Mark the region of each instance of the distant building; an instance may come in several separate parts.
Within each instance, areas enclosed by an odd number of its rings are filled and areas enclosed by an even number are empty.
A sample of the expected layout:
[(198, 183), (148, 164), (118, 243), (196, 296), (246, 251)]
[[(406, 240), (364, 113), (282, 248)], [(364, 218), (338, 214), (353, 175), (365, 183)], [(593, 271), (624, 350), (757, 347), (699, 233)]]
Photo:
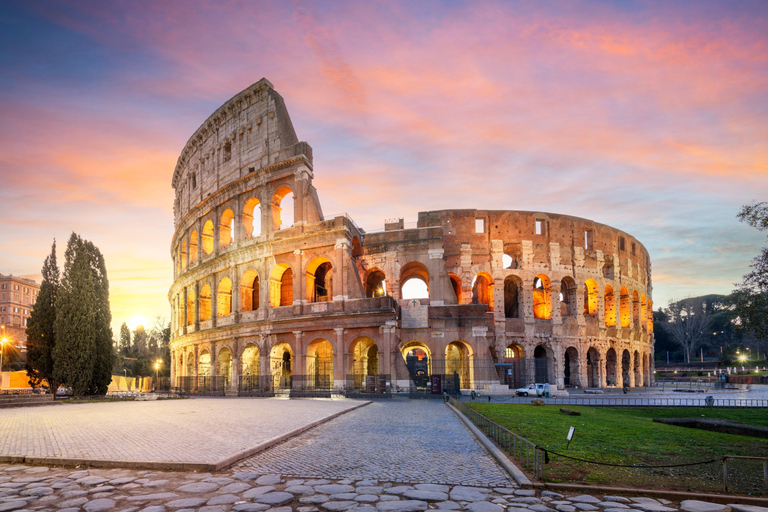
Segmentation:
[(7, 337), (13, 345), (22, 351), (26, 350), (26, 329), (28, 320), (40, 290), (40, 285), (33, 280), (11, 275), (0, 274), (0, 327), (0, 337)]

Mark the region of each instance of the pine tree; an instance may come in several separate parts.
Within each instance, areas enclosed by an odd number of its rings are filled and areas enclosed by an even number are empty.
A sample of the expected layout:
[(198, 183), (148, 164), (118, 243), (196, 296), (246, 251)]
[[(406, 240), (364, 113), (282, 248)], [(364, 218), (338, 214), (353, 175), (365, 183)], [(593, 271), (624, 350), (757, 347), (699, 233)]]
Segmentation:
[(131, 351), (131, 335), (130, 330), (125, 321), (121, 326), (120, 330), (119, 349), (120, 355), (125, 357), (126, 356), (130, 357)]
[(73, 233), (69, 240), (65, 254), (65, 267), (56, 304), (57, 309), (55, 326), (57, 342), (54, 352), (54, 376), (63, 384), (72, 388), (74, 395), (93, 394), (105, 394), (111, 381), (113, 353), (108, 279), (104, 260), (99, 250), (91, 242), (82, 240), (79, 236)]
[(55, 395), (55, 391), (58, 387), (53, 375), (54, 371), (53, 353), (56, 342), (56, 338), (54, 326), (56, 317), (56, 302), (59, 286), (59, 271), (56, 258), (56, 244), (54, 239), (50, 255), (45, 260), (42, 269), (42, 280), (40, 290), (28, 321), (27, 333), (27, 351), (25, 367), (28, 375), (30, 385), (34, 388), (41, 387), (45, 388)]

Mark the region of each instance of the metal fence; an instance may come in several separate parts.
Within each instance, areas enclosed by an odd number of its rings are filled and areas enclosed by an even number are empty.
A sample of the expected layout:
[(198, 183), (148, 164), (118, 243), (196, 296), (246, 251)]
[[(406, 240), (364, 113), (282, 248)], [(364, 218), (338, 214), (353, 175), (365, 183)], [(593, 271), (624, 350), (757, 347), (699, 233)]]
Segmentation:
[[(761, 408), (768, 407), (768, 400), (762, 399), (719, 399), (707, 397), (699, 398), (614, 398), (606, 396), (598, 398), (554, 397), (548, 398), (538, 397), (549, 405), (563, 405), (609, 407), (744, 407)], [(496, 403), (528, 404), (537, 397), (494, 396), (492, 400)], [(463, 395), (459, 399), (463, 401), (488, 400), (484, 397), (475, 398)]]
[(544, 453), (538, 446), (489, 419), (461, 402), (451, 398), (450, 403), (475, 424), (485, 435), (489, 437), (504, 451), (510, 455), (519, 463), (530, 470), (535, 478), (539, 479), (543, 478)]
[(391, 398), (391, 387), (386, 384), (391, 381), (391, 374), (385, 374), (365, 375), (359, 374), (348, 374), (346, 377), (345, 396), (350, 397), (360, 397)]
[(262, 396), (269, 397), (274, 396), (274, 380), (272, 375), (261, 376), (259, 375), (244, 375), (239, 377), (238, 382), (238, 396)]
[(187, 376), (185, 377), (178, 377), (178, 388), (180, 392), (217, 396), (223, 396), (230, 385), (229, 378), (224, 376)]

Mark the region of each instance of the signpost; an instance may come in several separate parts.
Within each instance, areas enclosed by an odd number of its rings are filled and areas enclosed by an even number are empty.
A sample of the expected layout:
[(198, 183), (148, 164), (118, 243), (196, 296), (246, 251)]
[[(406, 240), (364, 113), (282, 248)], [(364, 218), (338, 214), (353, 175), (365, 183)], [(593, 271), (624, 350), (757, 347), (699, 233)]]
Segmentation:
[(573, 437), (575, 431), (575, 427), (571, 426), (569, 431), (567, 437), (568, 442), (566, 448), (567, 450)]

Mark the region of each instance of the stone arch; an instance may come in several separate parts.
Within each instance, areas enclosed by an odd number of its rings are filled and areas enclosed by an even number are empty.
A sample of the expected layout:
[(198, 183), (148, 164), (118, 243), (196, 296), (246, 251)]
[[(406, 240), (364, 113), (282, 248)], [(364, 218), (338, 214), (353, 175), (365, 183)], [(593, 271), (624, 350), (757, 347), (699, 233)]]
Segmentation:
[(190, 326), (194, 324), (195, 318), (195, 291), (192, 289), (188, 289), (187, 292), (186, 315), (186, 325)]
[(275, 388), (292, 388), (293, 364), (293, 350), (289, 343), (283, 341), (275, 344), (270, 351), (270, 371), (273, 377), (273, 384)]
[(202, 246), (203, 252), (207, 255), (211, 254), (214, 249), (214, 225), (212, 220), (208, 219), (204, 224), (202, 232)]
[(633, 355), (632, 362), (632, 369), (634, 376), (634, 387), (641, 387), (644, 385), (643, 383), (642, 360), (639, 351), (635, 350)]
[(633, 327), (638, 328), (640, 327), (640, 301), (638, 292), (634, 289), (632, 296), (632, 319)]
[(506, 318), (520, 318), (520, 293), (522, 282), (517, 276), (506, 276), (504, 283), (504, 293), (505, 315)]
[(523, 347), (516, 343), (511, 343), (505, 348), (503, 362), (499, 365), (500, 369), (499, 381), (503, 383), (516, 388), (522, 387), (528, 384), (525, 372), (525, 351)]
[(561, 317), (572, 317), (577, 315), (577, 302), (576, 297), (577, 287), (574, 279), (570, 276), (566, 276), (561, 280), (560, 293), (560, 299)]
[(196, 230), (192, 230), (190, 234), (189, 251), (189, 264), (190, 266), (196, 262), (198, 253), (198, 236)]
[(350, 369), (356, 380), (361, 380), (355, 384), (359, 386), (364, 384), (365, 377), (369, 375), (378, 375), (379, 371), (379, 353), (378, 346), (374, 340), (368, 337), (362, 336), (354, 339), (350, 344), (349, 351), (352, 357), (350, 363), (351, 367)]
[(259, 278), (258, 273), (254, 270), (250, 269), (245, 272), (240, 280), (241, 310), (243, 312), (258, 310), (260, 304), (259, 289)]
[(224, 248), (229, 247), (232, 243), (233, 239), (234, 217), (234, 212), (227, 207), (222, 214), (219, 229), (219, 244), (220, 248)]
[(549, 370), (552, 357), (550, 349), (541, 343), (534, 348), (534, 379), (536, 383), (549, 383)]
[(639, 323), (643, 330), (647, 330), (647, 323), (648, 313), (647, 302), (645, 294), (641, 294), (640, 308), (640, 312)]
[(273, 221), (274, 229), (277, 230), (292, 227), (295, 221), (294, 214), (294, 207), (295, 195), (290, 186), (282, 185), (277, 189), (273, 195), (272, 201), (274, 206), (273, 213)]
[(533, 306), (534, 318), (541, 319), (550, 319), (552, 314), (552, 288), (550, 279), (545, 274), (539, 274), (535, 276), (532, 289), (533, 293)]
[(254, 197), (251, 197), (245, 201), (242, 216), (242, 225), (245, 238), (258, 237), (261, 233), (261, 204), (258, 198)]
[(502, 269), (514, 269), (518, 268), (518, 262), (514, 256), (506, 253), (502, 254)]
[[(429, 274), (425, 265), (419, 262), (410, 262), (402, 267), (400, 275), (400, 297), (403, 299), (422, 299), (429, 298)], [(404, 286), (410, 281), (414, 281), (415, 285), (411, 285), (407, 288)]]
[(188, 265), (187, 242), (186, 240), (182, 240), (181, 247), (181, 269), (182, 271), (186, 270), (186, 269)]
[(210, 320), (211, 316), (211, 290), (209, 284), (204, 284), (200, 291), (199, 304), (199, 315), (200, 321), (205, 321)]
[(630, 298), (629, 293), (626, 287), (623, 285), (620, 289), (620, 324), (622, 328), (629, 327), (630, 325)]
[(228, 277), (224, 277), (220, 281), (217, 288), (217, 316), (222, 317), (230, 315), (232, 311), (231, 304), (232, 306), (232, 285), (231, 281)]
[(446, 377), (449, 381), (458, 375), (460, 389), (471, 389), (472, 387), (472, 350), (470, 345), (463, 341), (459, 340), (455, 340), (447, 345), (445, 351), (445, 371)]
[(579, 378), (580, 370), (580, 363), (578, 351), (575, 347), (571, 346), (566, 349), (564, 356), (564, 386), (576, 388), (581, 387), (580, 376)]
[(293, 273), (291, 267), (285, 263), (280, 263), (274, 267), (270, 275), (270, 306), (276, 307), (292, 305), (293, 301)]
[(449, 277), (454, 295), (456, 296), (457, 304), (462, 304), (462, 293), (461, 278), (454, 273), (449, 273)]
[(198, 377), (211, 377), (211, 354), (207, 348), (200, 351), (198, 359)]
[(241, 375), (244, 377), (258, 377), (260, 374), (260, 351), (257, 345), (253, 343), (248, 343), (243, 350), (241, 357)]
[(597, 388), (601, 387), (600, 366), (600, 355), (598, 351), (595, 347), (590, 347), (587, 352), (586, 363), (587, 387), (592, 388)]
[(365, 294), (366, 298), (372, 298), (386, 295), (386, 279), (385, 274), (380, 268), (373, 268), (368, 271), (365, 280)]
[(330, 300), (332, 297), (332, 290), (333, 268), (330, 260), (324, 257), (315, 257), (308, 263), (306, 273), (306, 290), (308, 302), (321, 302)]
[(194, 352), (190, 351), (186, 353), (186, 376), (191, 377), (195, 376), (195, 361)]
[(604, 295), (604, 307), (605, 323), (606, 327), (611, 327), (616, 325), (616, 307), (614, 293), (612, 285), (606, 285)]
[(417, 340), (413, 340), (403, 345), (401, 352), (402, 356), (405, 361), (411, 379), (417, 387), (425, 387), (432, 372), (432, 358), (428, 347), (422, 342)]
[(315, 389), (329, 389), (333, 387), (333, 363), (334, 355), (332, 343), (325, 339), (319, 338), (314, 340), (308, 345), (306, 355), (306, 383), (308, 388)]
[(233, 360), (231, 351), (228, 347), (224, 346), (219, 351), (216, 363), (217, 370), (216, 374), (224, 379), (224, 387), (228, 387), (231, 385)]
[(628, 387), (630, 384), (631, 358), (630, 351), (626, 349), (622, 351), (621, 370), (622, 382), (624, 386)]
[(617, 368), (617, 356), (616, 352), (613, 348), (609, 348), (606, 353), (605, 360), (606, 358), (606, 385), (609, 387), (618, 385), (617, 377), (618, 379)]
[(584, 315), (588, 315), (593, 316), (598, 314), (598, 301), (599, 297), (597, 284), (594, 279), (588, 279), (585, 281), (584, 296)]
[(488, 311), (494, 311), (493, 286), (493, 278), (488, 274), (483, 272), (476, 275), (473, 281), (472, 288), (472, 304), (485, 304)]

